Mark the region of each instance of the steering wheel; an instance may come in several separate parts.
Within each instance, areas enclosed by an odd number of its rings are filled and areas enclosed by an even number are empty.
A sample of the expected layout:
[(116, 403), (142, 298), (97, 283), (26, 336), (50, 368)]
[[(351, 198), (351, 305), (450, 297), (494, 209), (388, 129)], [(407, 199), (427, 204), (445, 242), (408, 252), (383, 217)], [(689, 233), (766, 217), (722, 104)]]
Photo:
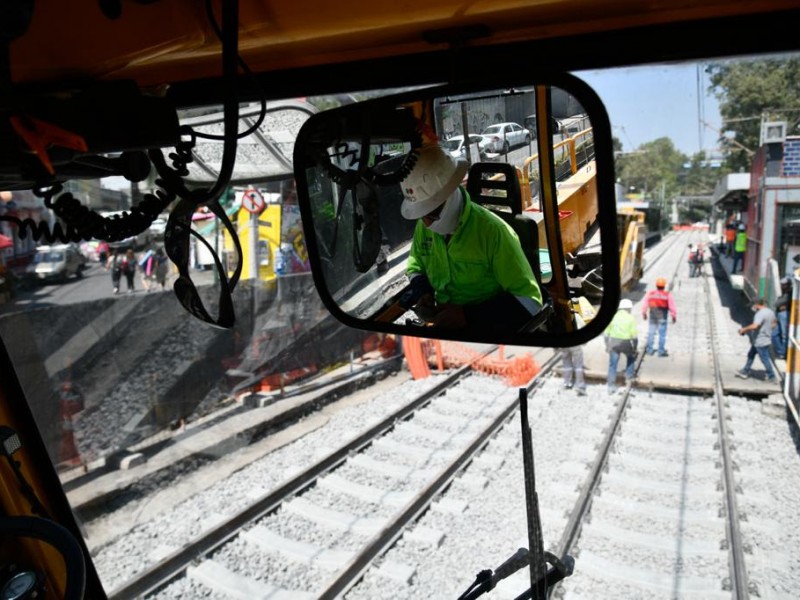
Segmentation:
[[(21, 537), (34, 538), (45, 542), (57, 550), (64, 561), (66, 580), (64, 595), (65, 600), (81, 600), (84, 596), (86, 577), (84, 554), (81, 547), (75, 538), (66, 528), (51, 520), (39, 517), (25, 516), (14, 516), (10, 517), (0, 517), (0, 538), (11, 537)], [(21, 600), (38, 596), (35, 592), (42, 590), (46, 582), (41, 574), (32, 570), (19, 570), (9, 580), (0, 582), (0, 597), (12, 600)]]

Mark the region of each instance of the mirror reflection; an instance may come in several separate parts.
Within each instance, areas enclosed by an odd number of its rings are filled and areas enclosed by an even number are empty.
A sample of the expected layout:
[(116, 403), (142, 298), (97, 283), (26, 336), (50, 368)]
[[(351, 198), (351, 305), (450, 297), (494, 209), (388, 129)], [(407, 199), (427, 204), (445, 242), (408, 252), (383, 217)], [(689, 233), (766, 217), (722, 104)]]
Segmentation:
[[(326, 112), (311, 119), (301, 132), (295, 152), (295, 167), (311, 258), (329, 308), (364, 327), (400, 326), (405, 333), (499, 341), (575, 331), (593, 320), (604, 297), (603, 260), (596, 168), (596, 146), (592, 119), (578, 98), (561, 88), (527, 88), (456, 95), (417, 92)], [(618, 250), (606, 242), (606, 260)]]

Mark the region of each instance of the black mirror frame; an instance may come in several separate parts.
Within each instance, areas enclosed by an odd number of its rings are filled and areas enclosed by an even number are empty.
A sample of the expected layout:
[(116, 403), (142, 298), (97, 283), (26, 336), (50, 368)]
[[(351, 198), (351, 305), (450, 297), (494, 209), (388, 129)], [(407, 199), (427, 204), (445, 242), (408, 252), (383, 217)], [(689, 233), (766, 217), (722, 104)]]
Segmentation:
[[(313, 280), (323, 303), (333, 316), (347, 326), (362, 330), (447, 340), (543, 347), (568, 347), (582, 344), (602, 334), (617, 309), (620, 297), (619, 251), (618, 244), (613, 149), (610, 123), (607, 112), (599, 97), (589, 85), (569, 73), (543, 71), (532, 76), (523, 77), (518, 73), (496, 73), (473, 82), (434, 86), (366, 101), (318, 113), (304, 123), (296, 140), (294, 156), (294, 167), (298, 199)], [(405, 325), (356, 318), (344, 312), (329, 293), (323, 272), (314, 228), (306, 175), (307, 158), (303, 151), (310, 133), (334, 115), (354, 115), (364, 110), (365, 106), (378, 106), (388, 103), (396, 104), (426, 97), (440, 97), (476, 93), (490, 89), (509, 89), (535, 86), (559, 87), (577, 98), (592, 122), (597, 172), (598, 219), (600, 230), (604, 293), (597, 315), (582, 329), (562, 334), (540, 332), (510, 335), (501, 340), (470, 334), (469, 330), (432, 328), (429, 336), (423, 328), (414, 328), (413, 332)]]

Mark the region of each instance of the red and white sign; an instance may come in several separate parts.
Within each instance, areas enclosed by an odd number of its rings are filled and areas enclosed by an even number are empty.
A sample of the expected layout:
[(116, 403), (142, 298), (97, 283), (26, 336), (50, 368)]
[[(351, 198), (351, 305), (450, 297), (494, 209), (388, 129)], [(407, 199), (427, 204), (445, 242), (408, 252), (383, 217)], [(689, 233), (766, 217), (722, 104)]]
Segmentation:
[(265, 209), (265, 202), (260, 192), (254, 189), (249, 189), (244, 192), (242, 199), (242, 206), (249, 212), (253, 214), (259, 214)]

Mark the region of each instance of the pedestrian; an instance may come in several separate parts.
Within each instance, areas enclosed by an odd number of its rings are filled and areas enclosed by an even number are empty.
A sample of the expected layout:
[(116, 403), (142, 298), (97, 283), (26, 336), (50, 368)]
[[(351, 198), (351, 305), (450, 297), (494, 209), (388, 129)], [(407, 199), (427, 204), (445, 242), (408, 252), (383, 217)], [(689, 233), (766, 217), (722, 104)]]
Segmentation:
[(155, 255), (155, 272), (156, 282), (161, 288), (163, 290), (165, 289), (167, 273), (168, 273), (168, 258), (162, 248), (157, 248)]
[(607, 381), (608, 394), (616, 393), (617, 366), (621, 355), (625, 355), (626, 359), (625, 380), (627, 386), (631, 384), (634, 376), (635, 358), (638, 342), (638, 331), (635, 319), (631, 313), (634, 304), (628, 299), (622, 299), (619, 304), (619, 308), (604, 333), (605, 348), (609, 353), (609, 363)]
[(147, 293), (156, 285), (156, 276), (155, 269), (156, 265), (155, 252), (150, 248), (139, 261), (138, 263), (141, 270), (141, 276), (142, 284)]
[(136, 268), (136, 258), (133, 249), (129, 248), (126, 252), (122, 262), (122, 274), (125, 276), (127, 284), (127, 289), (129, 293), (134, 293), (134, 279)]
[(694, 267), (694, 259), (695, 253), (692, 244), (688, 244), (688, 255), (687, 259), (688, 267), (688, 274), (690, 278), (693, 277)]
[(665, 278), (659, 277), (656, 281), (656, 289), (647, 292), (642, 303), (642, 317), (648, 319), (649, 325), (646, 348), (646, 354), (651, 355), (655, 354), (654, 344), (656, 333), (658, 333), (658, 355), (662, 357), (669, 356), (666, 348), (667, 326), (669, 316), (674, 324), (676, 320), (676, 305), (673, 295), (666, 288), (667, 283)]
[(122, 274), (122, 265), (123, 259), (118, 250), (114, 250), (112, 254), (108, 259), (106, 266), (105, 265), (106, 270), (110, 270), (111, 274), (113, 290), (113, 294), (119, 293), (120, 282)]
[(109, 257), (109, 252), (110, 248), (108, 243), (104, 240), (101, 240), (98, 244), (97, 248), (98, 256), (98, 260), (102, 265), (106, 264)]
[(739, 224), (734, 243), (734, 253), (733, 264), (731, 274), (735, 274), (739, 265), (744, 269), (744, 258), (747, 246), (747, 241), (746, 226), (743, 224)]
[(690, 277), (696, 277), (700, 276), (702, 272), (702, 268), (704, 261), (704, 250), (702, 244), (698, 244), (696, 249), (692, 256), (691, 269)]
[(735, 373), (738, 378), (746, 379), (751, 376), (751, 367), (757, 354), (766, 369), (766, 381), (773, 383), (777, 381), (772, 365), (770, 350), (773, 329), (776, 323), (775, 313), (766, 305), (766, 301), (762, 298), (758, 298), (752, 306), (755, 313), (752, 323), (739, 329), (739, 335), (749, 334), (751, 344), (744, 367)]
[(561, 358), (563, 381), (563, 386), (565, 390), (575, 389), (578, 396), (586, 396), (586, 385), (584, 375), (584, 359), (582, 346), (576, 346), (561, 349)]
[(777, 358), (785, 359), (788, 347), (788, 334), (789, 318), (792, 300), (792, 285), (789, 277), (784, 277), (781, 281), (781, 294), (776, 301), (775, 305), (775, 309), (777, 325), (774, 329), (772, 335), (772, 342), (773, 350)]

